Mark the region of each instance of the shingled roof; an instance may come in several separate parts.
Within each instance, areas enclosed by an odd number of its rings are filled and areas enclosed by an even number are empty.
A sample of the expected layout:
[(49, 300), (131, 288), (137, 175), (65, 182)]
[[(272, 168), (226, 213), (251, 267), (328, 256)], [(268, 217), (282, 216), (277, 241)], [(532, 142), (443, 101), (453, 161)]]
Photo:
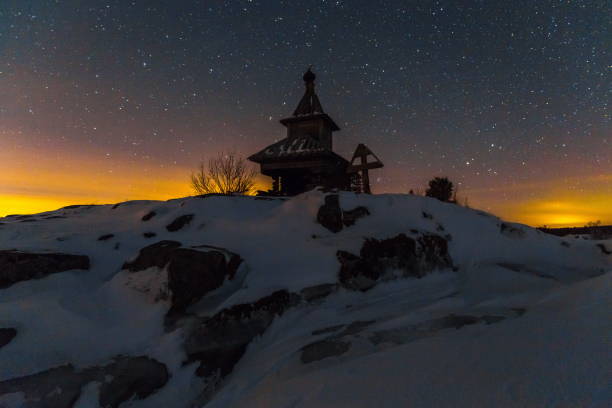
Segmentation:
[(322, 153), (326, 151), (316, 139), (308, 135), (302, 135), (304, 136), (296, 137), (291, 139), (285, 138), (265, 148), (249, 157), (248, 159), (255, 162), (258, 162), (271, 159), (278, 159), (302, 157)]

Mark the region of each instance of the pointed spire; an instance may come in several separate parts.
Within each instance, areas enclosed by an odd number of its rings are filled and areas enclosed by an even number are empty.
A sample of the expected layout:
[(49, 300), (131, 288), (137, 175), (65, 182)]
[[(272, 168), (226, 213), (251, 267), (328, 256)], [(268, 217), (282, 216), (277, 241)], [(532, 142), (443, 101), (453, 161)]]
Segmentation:
[(304, 79), (306, 90), (304, 96), (303, 96), (293, 114), (294, 116), (311, 115), (317, 113), (324, 113), (320, 102), (314, 90), (315, 85), (314, 80), (316, 79), (316, 75), (311, 71), (311, 65), (303, 76), (303, 81)]

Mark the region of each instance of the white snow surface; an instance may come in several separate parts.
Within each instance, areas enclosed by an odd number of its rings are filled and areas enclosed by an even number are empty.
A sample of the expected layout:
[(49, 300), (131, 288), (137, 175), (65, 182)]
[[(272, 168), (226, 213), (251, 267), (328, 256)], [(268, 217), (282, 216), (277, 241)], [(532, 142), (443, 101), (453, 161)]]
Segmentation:
[[(288, 199), (263, 199), (239, 196), (191, 197), (166, 201), (140, 201), (62, 209), (33, 216), (34, 223), (11, 217), (0, 218), (0, 249), (89, 255), (91, 266), (89, 271), (68, 271), (18, 283), (0, 290), (0, 327), (15, 327), (19, 334), (0, 350), (0, 381), (28, 375), (68, 363), (80, 368), (105, 364), (117, 355), (147, 355), (165, 364), (172, 376), (166, 386), (146, 399), (126, 402), (123, 407), (191, 407), (201, 390), (203, 380), (194, 375), (196, 364), (184, 365), (183, 328), (167, 333), (162, 324), (170, 303), (156, 295), (165, 286), (166, 272), (155, 268), (130, 275), (120, 267), (144, 247), (165, 239), (180, 241), (184, 246), (211, 245), (239, 254), (243, 260), (236, 288), (228, 283), (192, 309), (207, 316), (233, 305), (255, 301), (283, 288), (294, 293), (309, 286), (338, 282), (338, 249), (358, 254), (365, 237), (390, 238), (402, 232), (409, 236), (422, 232), (450, 235), (449, 250), (456, 270), (437, 271), (421, 279), (404, 278), (381, 283), (367, 292), (338, 291), (323, 300), (291, 308), (249, 345), (248, 350), (205, 407), (605, 407), (612, 398), (611, 352), (612, 314), (612, 257), (596, 246), (612, 249), (612, 242), (555, 237), (520, 224), (505, 223), (493, 215), (424, 197), (409, 195), (362, 195), (339, 193), (343, 210), (365, 205), (371, 213), (335, 235), (316, 222), (316, 214), (324, 200), (324, 193), (315, 191)], [(369, 322), (364, 330), (344, 338), (352, 344), (347, 353), (305, 364), (300, 361), (300, 348), (334, 334), (333, 330), (317, 335), (314, 331), (355, 322)], [(416, 337), (409, 329), (418, 323), (450, 315), (495, 315), (507, 318), (492, 324), (480, 323)], [(76, 407), (95, 406), (99, 383), (85, 386)], [(195, 214), (189, 225), (172, 233), (164, 227), (183, 214)], [(0, 406), (20, 406), (21, 394), (0, 395)], [(394, 340), (374, 344), (368, 339), (377, 332), (394, 332)], [(152, 210), (157, 214), (147, 222), (140, 219)], [(110, 240), (98, 241), (103, 234), (115, 234)], [(144, 238), (143, 232), (156, 232), (155, 238)]]

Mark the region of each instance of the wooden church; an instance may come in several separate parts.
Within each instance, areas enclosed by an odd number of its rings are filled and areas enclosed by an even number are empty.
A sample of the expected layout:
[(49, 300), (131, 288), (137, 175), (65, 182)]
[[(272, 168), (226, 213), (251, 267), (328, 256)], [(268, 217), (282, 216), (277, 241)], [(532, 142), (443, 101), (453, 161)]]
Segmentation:
[(347, 190), (371, 194), (368, 170), (383, 167), (382, 163), (364, 144), (359, 144), (350, 162), (333, 151), (333, 132), (340, 131), (339, 127), (330, 116), (325, 113), (315, 91), (315, 75), (309, 68), (303, 76), (305, 84), (305, 93), (292, 115), (279, 121), (287, 128), (287, 137), (252, 155), (248, 159), (261, 165), (261, 174), (269, 176), (274, 180), (270, 191), (259, 191), (258, 195), (294, 195), (311, 190), (319, 186), (328, 189)]

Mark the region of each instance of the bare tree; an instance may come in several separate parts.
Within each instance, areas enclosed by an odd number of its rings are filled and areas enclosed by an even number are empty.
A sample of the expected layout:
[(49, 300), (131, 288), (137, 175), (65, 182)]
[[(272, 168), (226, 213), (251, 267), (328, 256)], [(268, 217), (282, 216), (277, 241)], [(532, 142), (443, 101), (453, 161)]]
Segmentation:
[(229, 195), (234, 193), (239, 194), (253, 194), (255, 187), (254, 179), (256, 174), (255, 169), (249, 167), (243, 158), (238, 156), (232, 152), (220, 153), (215, 157), (209, 159), (207, 167), (202, 161), (197, 172), (191, 174), (191, 183), (192, 187), (197, 194), (204, 194), (217, 193)]

